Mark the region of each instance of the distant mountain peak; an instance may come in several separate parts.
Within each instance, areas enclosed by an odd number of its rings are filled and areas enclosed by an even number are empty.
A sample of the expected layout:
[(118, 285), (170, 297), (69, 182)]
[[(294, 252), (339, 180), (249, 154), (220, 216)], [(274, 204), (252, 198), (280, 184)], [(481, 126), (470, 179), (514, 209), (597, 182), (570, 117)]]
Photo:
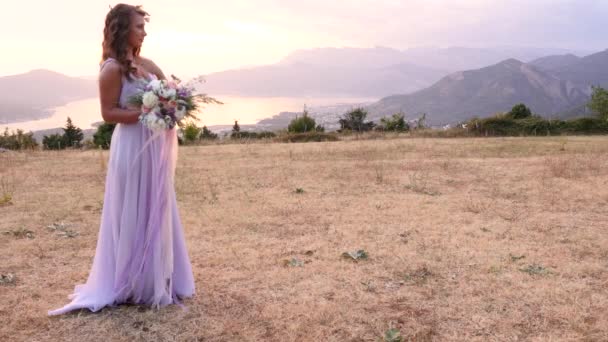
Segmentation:
[(66, 75), (62, 74), (61, 73), (46, 69), (34, 69), (25, 73), (25, 75), (47, 76), (63, 76), (67, 77)]
[(508, 110), (518, 103), (526, 103), (536, 114), (548, 116), (558, 115), (579, 106), (588, 100), (588, 93), (586, 87), (576, 85), (569, 81), (560, 79), (549, 73), (510, 57), (494, 65), (483, 68), (453, 73), (428, 88), (406, 95), (389, 96), (370, 106), (373, 119), (399, 112), (404, 112), (412, 118), (426, 112), (428, 122), (433, 125), (461, 122), (475, 116), (483, 117)]
[(500, 65), (510, 67), (514, 67), (518, 68), (525, 64), (521, 61), (517, 59), (513, 58), (509, 58), (497, 64), (498, 65)]

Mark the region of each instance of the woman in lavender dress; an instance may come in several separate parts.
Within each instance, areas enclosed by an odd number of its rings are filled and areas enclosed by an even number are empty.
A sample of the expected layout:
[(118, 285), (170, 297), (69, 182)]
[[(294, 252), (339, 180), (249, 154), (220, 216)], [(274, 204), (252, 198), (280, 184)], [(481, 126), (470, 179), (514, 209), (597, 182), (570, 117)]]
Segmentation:
[(106, 306), (112, 306), (124, 303), (142, 304), (157, 307), (179, 302), (180, 298), (193, 296), (195, 290), (193, 276), (179, 217), (173, 182), (177, 152), (177, 138), (175, 129), (155, 134), (137, 121), (141, 111), (128, 105), (128, 98), (141, 91), (148, 81), (155, 78), (164, 79), (162, 71), (150, 60), (138, 55), (145, 36), (145, 24), (148, 15), (138, 6), (119, 4), (111, 9), (106, 18), (104, 31), (103, 54), (99, 78), (101, 113), (105, 121), (117, 123), (112, 139), (105, 188), (104, 203), (96, 250), (91, 271), (85, 284), (76, 285), (74, 292), (67, 297), (72, 301), (60, 309), (49, 311), (48, 315), (58, 315), (77, 309), (99, 310)]

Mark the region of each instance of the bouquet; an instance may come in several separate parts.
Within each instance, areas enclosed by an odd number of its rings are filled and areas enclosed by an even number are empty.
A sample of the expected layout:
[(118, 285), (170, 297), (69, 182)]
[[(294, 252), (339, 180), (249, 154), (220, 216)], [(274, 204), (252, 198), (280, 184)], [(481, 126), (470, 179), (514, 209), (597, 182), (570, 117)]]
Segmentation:
[[(172, 129), (176, 126), (182, 126), (186, 118), (190, 118), (194, 120), (198, 120), (196, 113), (202, 103), (222, 103), (204, 94), (195, 94), (195, 87), (188, 85), (182, 85), (181, 80), (173, 75), (171, 81), (154, 79), (145, 86), (144, 91), (130, 98), (129, 102), (134, 105), (140, 106), (142, 112), (138, 120), (144, 125), (149, 128), (156, 131)], [(197, 78), (192, 82), (199, 82), (201, 78)]]

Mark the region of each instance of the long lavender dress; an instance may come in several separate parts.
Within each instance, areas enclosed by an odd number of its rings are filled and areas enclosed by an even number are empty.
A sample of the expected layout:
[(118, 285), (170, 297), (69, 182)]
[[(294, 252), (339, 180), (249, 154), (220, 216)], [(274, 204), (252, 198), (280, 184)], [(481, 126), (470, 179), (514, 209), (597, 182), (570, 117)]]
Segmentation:
[[(49, 311), (48, 315), (59, 315), (75, 309), (85, 308), (95, 312), (106, 306), (112, 306), (124, 303), (142, 304), (159, 307), (174, 303), (179, 303), (179, 299), (192, 296), (195, 291), (193, 276), (178, 211), (173, 183), (177, 153), (177, 137), (174, 129), (160, 133), (154, 133), (139, 123), (133, 124), (118, 124), (113, 134), (105, 188), (104, 202), (96, 250), (92, 268), (85, 284), (75, 286), (74, 293), (67, 297), (73, 301), (59, 309)], [(125, 108), (129, 97), (143, 89), (147, 80), (133, 77), (130, 81), (123, 77), (119, 104)], [(102, 65), (109, 63), (109, 58)]]

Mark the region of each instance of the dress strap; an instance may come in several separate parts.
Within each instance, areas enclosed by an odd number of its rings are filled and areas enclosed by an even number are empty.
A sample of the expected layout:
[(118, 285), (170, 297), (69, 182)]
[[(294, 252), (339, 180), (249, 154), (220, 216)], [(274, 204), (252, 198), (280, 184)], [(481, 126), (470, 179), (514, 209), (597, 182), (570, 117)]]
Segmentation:
[(111, 61), (118, 61), (115, 59), (110, 57), (108, 58), (100, 64), (100, 72), (106, 64)]

